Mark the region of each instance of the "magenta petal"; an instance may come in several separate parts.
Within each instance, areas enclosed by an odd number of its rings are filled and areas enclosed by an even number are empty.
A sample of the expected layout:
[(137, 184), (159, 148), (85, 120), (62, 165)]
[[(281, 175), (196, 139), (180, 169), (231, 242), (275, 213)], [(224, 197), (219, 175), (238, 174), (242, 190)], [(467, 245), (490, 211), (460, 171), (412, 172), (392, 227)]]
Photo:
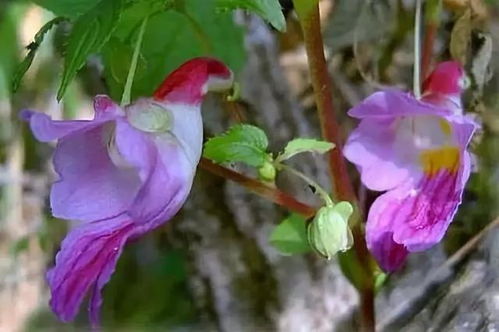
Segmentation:
[(94, 120), (64, 120), (66, 121), (53, 120), (45, 114), (27, 110), (21, 111), (20, 118), (30, 123), (29, 124), (34, 135), (39, 141), (45, 142), (63, 138), (69, 135), (76, 133), (80, 131), (89, 130), (103, 124), (104, 122), (112, 120), (122, 113), (121, 109), (108, 97), (103, 95), (95, 97), (94, 102), (95, 116)]
[(172, 217), (182, 206), (190, 190), (196, 166), (189, 163), (184, 152), (176, 139), (169, 134), (150, 135), (134, 128), (124, 121), (118, 121), (116, 129), (116, 144), (122, 156), (131, 164), (137, 167), (142, 181), (142, 185), (133, 202), (128, 212), (137, 223), (148, 222), (148, 229), (154, 228)]
[(385, 90), (374, 93), (365, 99), (365, 100), (350, 110), (348, 114), (353, 117), (361, 119), (366, 118), (393, 118), (401, 116), (414, 115), (436, 115), (443, 116), (450, 115), (451, 111), (445, 108), (436, 106), (416, 99), (411, 94), (396, 90)]
[(369, 249), (373, 255), (376, 259), (381, 268), (385, 271), (390, 273), (395, 271), (399, 269), (404, 263), (409, 252), (404, 246), (393, 241), (393, 234), (390, 232), (385, 232), (380, 234), (376, 234), (377, 236), (369, 239), (368, 242)]
[[(344, 147), (344, 154), (347, 159), (358, 167), (361, 175), (361, 180), (366, 187), (372, 190), (382, 191), (392, 189), (405, 181), (412, 175), (413, 171), (412, 165), (400, 157), (396, 150), (395, 143), (395, 135), (394, 128), (395, 120), (389, 119), (363, 119), (357, 129), (353, 131)], [(408, 146), (406, 150), (412, 148)]]
[(106, 124), (92, 129), (71, 135), (59, 141), (54, 157), (54, 165), (60, 179), (53, 184), (50, 197), (52, 211), (53, 215), (60, 218), (87, 221), (92, 221), (111, 217), (121, 213), (129, 207), (140, 187), (140, 180), (135, 169), (131, 167), (125, 168), (116, 166), (109, 157), (108, 146), (112, 128), (112, 124)]
[(90, 302), (90, 310), (94, 325), (98, 325), (98, 317), (97, 313), (101, 304), (100, 293), (101, 289), (109, 279), (115, 268), (116, 263), (128, 238), (133, 234), (134, 230), (133, 224), (125, 215), (111, 220), (84, 224), (72, 230), (67, 236), (62, 243), (61, 249), (57, 255), (55, 267), (47, 272), (47, 278), (51, 291), (52, 296), (50, 302), (52, 309), (61, 320), (66, 322), (74, 319), (85, 296), (90, 288), (94, 286), (94, 293)]
[(36, 139), (43, 142), (55, 140), (64, 137), (80, 130), (90, 129), (101, 124), (101, 122), (96, 122), (89, 120), (56, 121), (51, 119), (50, 117), (45, 114), (27, 110), (21, 111), (21, 116), (24, 120), (29, 121), (32, 132)]

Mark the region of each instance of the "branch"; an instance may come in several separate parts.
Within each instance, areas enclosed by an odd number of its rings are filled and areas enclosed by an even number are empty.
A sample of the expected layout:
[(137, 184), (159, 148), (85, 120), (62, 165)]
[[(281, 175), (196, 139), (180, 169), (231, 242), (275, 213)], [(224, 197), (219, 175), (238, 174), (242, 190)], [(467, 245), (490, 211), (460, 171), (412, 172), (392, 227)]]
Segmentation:
[(302, 215), (307, 218), (309, 218), (315, 215), (316, 209), (313, 207), (301, 202), (284, 192), (273, 186), (264, 183), (260, 181), (246, 176), (233, 170), (214, 163), (208, 159), (202, 157), (199, 165), (201, 168), (221, 177), (231, 180), (241, 185), (250, 191), (292, 211)]
[(361, 285), (355, 285), (360, 293), (361, 331), (374, 331), (375, 325), (374, 294), (374, 284), (373, 273), (370, 263), (370, 256), (365, 242), (360, 213), (355, 193), (347, 169), (345, 160), (342, 151), (341, 131), (336, 119), (333, 105), (331, 80), (329, 76), (324, 51), (323, 41), (320, 23), (320, 16), (318, 4), (318, 0), (294, 0), (293, 2), (302, 28), (310, 73), (312, 83), (321, 126), (322, 135), (324, 139), (335, 144), (336, 148), (329, 153), (329, 166), (332, 177), (334, 196), (337, 200), (349, 201), (356, 207), (351, 225), (354, 238), (355, 261), (352, 262), (365, 272)]
[(294, 3), (301, 23), (308, 60), (309, 67), (317, 108), (321, 126), (322, 135), (327, 141), (332, 142), (337, 146), (328, 154), (329, 158), (329, 166), (332, 177), (334, 195), (336, 199), (348, 201), (355, 203), (356, 199), (355, 193), (347, 171), (346, 164), (342, 152), (341, 130), (335, 118), (335, 114), (333, 105), (331, 80), (328, 73), (326, 60), (324, 54), (323, 40), (321, 31), (319, 10), (318, 5), (302, 4), (314, 2), (309, 0), (295, 0)]
[(442, 0), (430, 0), (426, 2), (425, 19), (425, 30), (423, 46), (422, 55), (422, 61), (421, 80), (424, 81), (430, 72), (431, 62), (433, 55), (434, 45), (438, 28), (439, 27), (441, 10), (442, 6)]

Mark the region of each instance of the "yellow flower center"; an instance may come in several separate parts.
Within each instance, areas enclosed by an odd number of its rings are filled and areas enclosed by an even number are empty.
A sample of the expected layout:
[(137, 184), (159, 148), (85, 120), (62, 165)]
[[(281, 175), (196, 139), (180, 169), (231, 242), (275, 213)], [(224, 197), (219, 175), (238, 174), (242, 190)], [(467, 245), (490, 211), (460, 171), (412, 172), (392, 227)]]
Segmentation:
[(440, 170), (446, 170), (453, 174), (457, 172), (459, 168), (460, 160), (460, 152), (458, 147), (452, 146), (445, 146), (440, 148), (434, 149), (423, 150), (420, 155), (420, 162), (423, 168), (424, 173), (429, 176), (433, 176), (437, 174)]

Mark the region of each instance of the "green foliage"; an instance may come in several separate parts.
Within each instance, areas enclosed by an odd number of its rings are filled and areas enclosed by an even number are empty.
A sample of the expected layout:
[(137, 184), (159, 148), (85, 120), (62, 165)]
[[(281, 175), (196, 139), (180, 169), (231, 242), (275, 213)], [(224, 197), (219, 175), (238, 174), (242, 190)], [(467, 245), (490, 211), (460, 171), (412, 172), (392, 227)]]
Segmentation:
[(273, 27), (280, 31), (285, 31), (286, 25), (285, 18), (283, 14), (278, 0), (216, 0), (217, 7), (221, 9), (234, 9), (239, 8), (248, 10), (253, 12), (260, 16), (264, 19), (268, 21)]
[(215, 56), (223, 61), (236, 72), (244, 65), (245, 56), (243, 42), (243, 32), (241, 28), (235, 26), (231, 13), (221, 13), (216, 10), (214, 0), (186, 0), (176, 3), (174, 7), (171, 2), (141, 0), (135, 2), (125, 10), (110, 42), (103, 47), (104, 73), (111, 95), (115, 100), (121, 96), (133, 51), (134, 41), (138, 32), (138, 28), (144, 17), (150, 16), (145, 33), (138, 67), (132, 89), (132, 99), (137, 97), (150, 95), (166, 76), (171, 71), (190, 58), (203, 55)]
[(77, 72), (85, 63), (87, 58), (90, 54), (98, 52), (101, 48), (109, 39), (119, 20), (123, 4), (123, 0), (102, 0), (90, 10), (76, 20), (65, 48), (65, 59), (63, 75), (57, 95), (57, 100), (61, 99), (68, 85), (75, 76)]
[(249, 125), (237, 125), (232, 127), (224, 134), (212, 138), (205, 143), (204, 152), (204, 156), (218, 163), (229, 162), (242, 162), (255, 167), (261, 167), (270, 157), (267, 153), (268, 141), (266, 135), (260, 128)]
[(306, 138), (297, 138), (288, 142), (283, 152), (276, 159), (278, 162), (283, 161), (288, 159), (300, 153), (306, 152), (325, 153), (334, 148), (334, 144), (329, 142)]
[(53, 13), (58, 16), (62, 16), (70, 18), (75, 18), (84, 13), (85, 13), (97, 5), (101, 0), (31, 0), (35, 3), (45, 8)]
[(66, 19), (62, 17), (56, 17), (48, 22), (42, 26), (35, 36), (34, 41), (27, 46), (28, 52), (22, 62), (18, 65), (17, 70), (13, 77), (12, 82), (12, 91), (15, 92), (18, 88), (21, 81), (27, 71), (31, 65), (37, 51), (39, 47), (43, 41), (46, 34), (53, 27)]
[(279, 225), (275, 227), (270, 236), (270, 243), (283, 254), (289, 255), (296, 254), (300, 254), (308, 252), (311, 250), (307, 240), (306, 221), (301, 215), (293, 214), (282, 221)]
[[(17, 56), (18, 45), (16, 24), (24, 11), (24, 6), (20, 6), (19, 4), (9, 4), (2, 13), (0, 11), (0, 40), (3, 46), (0, 52), (0, 100), (8, 96), (10, 91), (9, 87), (10, 79), (15, 69), (15, 64)], [(5, 134), (0, 130), (0, 137)], [(2, 124), (0, 124), (0, 129), (1, 129)]]

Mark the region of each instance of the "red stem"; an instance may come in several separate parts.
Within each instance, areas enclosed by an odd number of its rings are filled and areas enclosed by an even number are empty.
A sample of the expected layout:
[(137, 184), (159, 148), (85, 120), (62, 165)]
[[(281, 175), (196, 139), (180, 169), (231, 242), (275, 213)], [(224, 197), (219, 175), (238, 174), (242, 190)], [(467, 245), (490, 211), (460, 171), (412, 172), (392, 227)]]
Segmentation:
[(438, 22), (431, 21), (426, 23), (425, 28), (425, 34), (423, 43), (422, 58), (421, 83), (426, 79), (430, 72), (432, 57), (433, 59), (433, 52), (436, 35), (438, 27)]
[(311, 217), (315, 215), (316, 209), (295, 199), (291, 196), (273, 186), (264, 183), (260, 181), (246, 176), (242, 174), (222, 166), (214, 163), (208, 159), (202, 158), (200, 162), (200, 167), (214, 174), (233, 181), (243, 186), (249, 190), (277, 204), (297, 213), (302, 215), (307, 218)]
[[(297, 8), (298, 14), (302, 28), (311, 78), (323, 136), (328, 141), (335, 143), (336, 147), (329, 155), (329, 166), (332, 177), (334, 194), (337, 199), (349, 201), (358, 206), (357, 199), (347, 169), (345, 160), (342, 153), (341, 131), (336, 119), (333, 105), (331, 80), (329, 76), (324, 52), (323, 41), (320, 23), (320, 16), (318, 4), (311, 7), (301, 0), (301, 10)], [(360, 295), (361, 331), (371, 332), (375, 330), (374, 285), (369, 254), (364, 237), (358, 209), (356, 219), (351, 228), (355, 238), (354, 247), (358, 262), (367, 274), (363, 279), (363, 285), (357, 285)], [(295, 0), (295, 6), (300, 1)]]
[(321, 125), (322, 136), (327, 140), (334, 143), (336, 146), (329, 154), (329, 166), (333, 181), (333, 190), (337, 199), (353, 202), (357, 200), (348, 174), (346, 164), (342, 152), (341, 130), (335, 118), (335, 114), (332, 97), (332, 87), (331, 80), (328, 74), (326, 60), (324, 54), (323, 42), (321, 30), (319, 9), (317, 5), (309, 12), (311, 13), (301, 20), (304, 40), (308, 58), (309, 68), (317, 107)]

